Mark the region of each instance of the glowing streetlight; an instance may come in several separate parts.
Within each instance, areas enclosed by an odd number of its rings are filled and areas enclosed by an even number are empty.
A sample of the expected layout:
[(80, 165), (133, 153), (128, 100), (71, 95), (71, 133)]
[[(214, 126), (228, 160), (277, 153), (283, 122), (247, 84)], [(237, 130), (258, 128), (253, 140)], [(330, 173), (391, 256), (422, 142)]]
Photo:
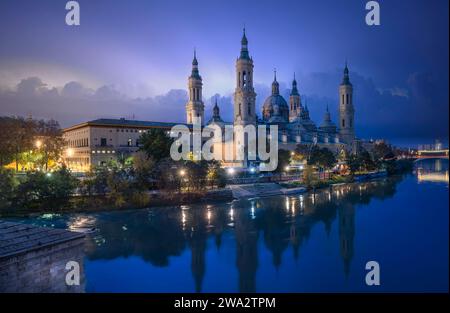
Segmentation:
[(180, 170), (179, 173), (180, 176), (184, 177), (186, 175), (186, 171), (184, 170)]
[(288, 166), (286, 166), (285, 169), (286, 172), (290, 170), (290, 167)]
[(35, 144), (36, 148), (40, 149), (42, 145), (42, 141), (40, 140), (36, 140)]
[(257, 170), (253, 167), (252, 167), (249, 169), (250, 173), (255, 173), (256, 171)]
[(233, 175), (235, 173), (235, 169), (233, 168), (229, 168), (228, 167), (227, 172), (229, 175)]
[(68, 157), (72, 157), (74, 154), (74, 152), (72, 148), (68, 148), (66, 152)]

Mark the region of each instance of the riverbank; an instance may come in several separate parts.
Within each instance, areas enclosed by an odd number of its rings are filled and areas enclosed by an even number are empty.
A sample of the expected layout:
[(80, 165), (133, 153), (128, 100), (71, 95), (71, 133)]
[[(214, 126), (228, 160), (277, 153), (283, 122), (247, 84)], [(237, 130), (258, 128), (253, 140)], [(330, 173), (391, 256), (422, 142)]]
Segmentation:
[(7, 208), (0, 208), (0, 218), (32, 216), (48, 213), (55, 213), (59, 214), (68, 213), (99, 212), (124, 210), (156, 207), (186, 205), (202, 203), (229, 202), (237, 199), (254, 198), (272, 196), (298, 194), (311, 192), (334, 185), (368, 181), (406, 172), (412, 168), (410, 162), (396, 162), (395, 170), (384, 170), (345, 176), (335, 175), (331, 179), (306, 182), (299, 180), (276, 182), (268, 182), (234, 185), (229, 185), (225, 188), (186, 192), (172, 191), (160, 191), (134, 192), (127, 196), (122, 194), (114, 195), (109, 194), (105, 195), (75, 196), (63, 201), (52, 200), (47, 203), (31, 203), (27, 207)]

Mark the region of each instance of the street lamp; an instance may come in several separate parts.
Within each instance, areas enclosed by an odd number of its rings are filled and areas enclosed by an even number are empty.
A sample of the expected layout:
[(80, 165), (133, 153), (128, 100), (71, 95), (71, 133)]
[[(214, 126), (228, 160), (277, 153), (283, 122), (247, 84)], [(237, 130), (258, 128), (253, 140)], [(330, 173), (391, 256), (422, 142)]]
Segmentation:
[(35, 145), (37, 149), (40, 149), (42, 145), (42, 141), (40, 140), (36, 140)]
[(186, 171), (184, 170), (180, 170), (179, 173), (180, 176), (184, 177), (186, 175)]
[(66, 152), (68, 157), (72, 157), (74, 154), (74, 152), (72, 148), (68, 148)]
[(235, 169), (233, 168), (229, 168), (228, 167), (227, 172), (229, 175), (233, 175), (235, 173)]

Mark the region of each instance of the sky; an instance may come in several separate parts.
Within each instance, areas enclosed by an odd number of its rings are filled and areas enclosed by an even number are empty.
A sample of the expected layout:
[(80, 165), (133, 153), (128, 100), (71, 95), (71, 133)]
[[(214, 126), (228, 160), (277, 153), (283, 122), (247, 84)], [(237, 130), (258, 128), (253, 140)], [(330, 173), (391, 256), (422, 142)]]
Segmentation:
[(350, 79), (354, 87), (355, 120), (356, 134), (362, 138), (385, 138), (395, 143), (428, 143), (438, 138), (448, 142), (449, 80), (449, 50), (448, 46), (449, 0), (379, 0), (381, 26), (368, 26), (365, 22), (366, 0), (319, 0), (315, 1), (261, 0), (130, 0), (126, 1), (104, 0), (79, 0), (81, 11), (81, 26), (65, 25), (66, 0), (1, 0), (0, 7), (0, 115), (18, 115), (57, 119), (63, 127), (97, 118), (131, 118), (142, 120), (184, 122), (187, 97), (187, 78), (190, 74), (193, 50), (197, 51), (207, 118), (212, 114), (213, 99), (217, 97), (223, 119), (232, 121), (232, 95), (235, 85), (235, 62), (239, 53), (242, 30), (245, 25), (251, 55), (254, 61), (254, 82), (257, 95), (257, 111), (261, 112), (262, 103), (269, 94), (275, 68), (282, 93), (287, 100), (295, 71), (300, 93), (307, 101), (312, 119), (318, 124), (322, 121), (327, 104), (335, 122), (338, 106), (338, 89), (346, 59), (350, 70)]

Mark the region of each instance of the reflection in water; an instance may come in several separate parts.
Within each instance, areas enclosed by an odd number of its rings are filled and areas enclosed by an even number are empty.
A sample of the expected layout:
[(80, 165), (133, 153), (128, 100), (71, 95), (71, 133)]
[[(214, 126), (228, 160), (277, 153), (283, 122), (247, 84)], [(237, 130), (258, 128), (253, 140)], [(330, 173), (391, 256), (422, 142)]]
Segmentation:
[[(364, 282), (366, 261), (375, 259), (382, 261), (384, 289), (397, 291), (448, 290), (448, 258), (448, 160), (425, 160), (417, 163), (416, 176), (396, 176), (369, 182), (334, 186), (311, 194), (272, 197), (235, 201), (230, 203), (170, 207), (91, 214), (79, 214), (55, 216), (43, 216), (26, 222), (81, 231), (94, 228), (98, 231), (87, 234), (86, 249), (87, 291), (235, 291), (245, 292), (266, 291), (368, 291)], [(447, 173), (446, 184), (432, 183), (429, 175)], [(417, 278), (417, 272), (425, 273), (423, 278)]]
[[(88, 237), (87, 254), (89, 260), (114, 259), (121, 257), (138, 256), (155, 266), (168, 266), (170, 256), (180, 256), (187, 247), (191, 253), (191, 270), (195, 285), (195, 291), (201, 292), (206, 268), (206, 255), (208, 238), (213, 237), (217, 250), (221, 249), (223, 232), (234, 232), (236, 248), (236, 267), (238, 271), (238, 287), (241, 292), (256, 292), (256, 275), (258, 268), (258, 240), (261, 235), (265, 247), (272, 255), (272, 264), (278, 270), (282, 265), (284, 252), (290, 245), (293, 250), (293, 258), (298, 259), (302, 245), (309, 237), (313, 226), (318, 223), (323, 223), (327, 234), (330, 234), (333, 221), (338, 218), (339, 249), (343, 262), (343, 268), (346, 275), (350, 273), (350, 266), (353, 255), (355, 230), (355, 204), (367, 204), (374, 198), (384, 199), (393, 195), (397, 184), (401, 178), (394, 178), (364, 183), (336, 186), (311, 194), (305, 194), (294, 196), (283, 196), (239, 201), (235, 201), (230, 204), (163, 208), (116, 213), (114, 217), (104, 217), (95, 221), (99, 232)], [(79, 218), (72, 223), (79, 224)]]
[(442, 159), (436, 159), (434, 160), (429, 160), (429, 162), (420, 162), (420, 166), (417, 169), (417, 176), (419, 182), (438, 182), (449, 183), (449, 175), (448, 166), (445, 167), (443, 164), (444, 160)]

